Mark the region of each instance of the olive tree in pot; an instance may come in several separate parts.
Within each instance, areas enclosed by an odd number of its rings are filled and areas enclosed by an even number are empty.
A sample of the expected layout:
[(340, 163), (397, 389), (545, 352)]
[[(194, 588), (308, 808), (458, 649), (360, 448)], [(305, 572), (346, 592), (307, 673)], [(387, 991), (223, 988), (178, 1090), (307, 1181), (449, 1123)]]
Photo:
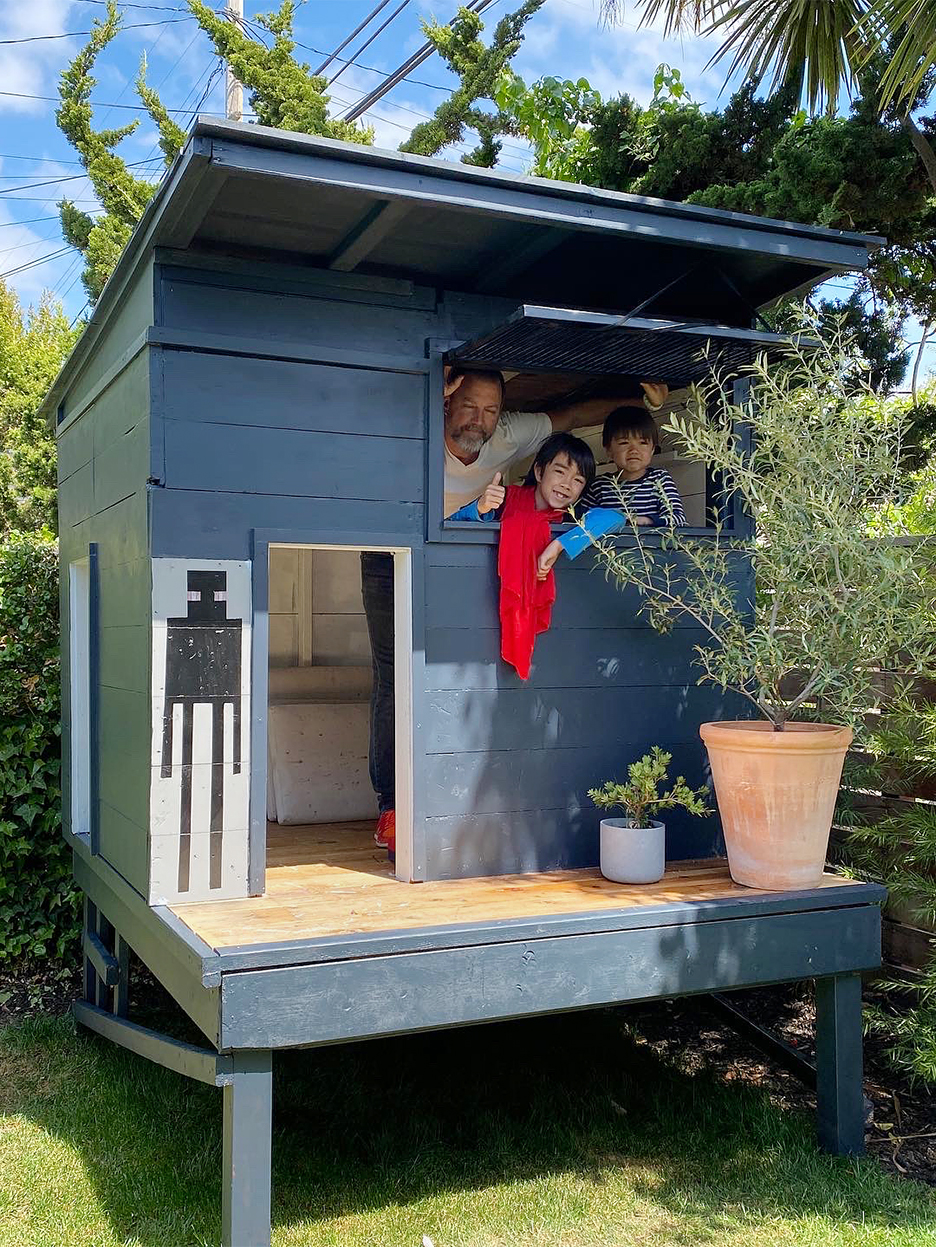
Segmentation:
[(680, 807), (695, 815), (703, 816), (710, 812), (704, 802), (708, 789), (692, 790), (682, 776), (677, 777), (668, 791), (660, 792), (660, 786), (666, 784), (672, 756), (655, 745), (649, 754), (629, 765), (627, 783), (606, 782), (602, 788), (589, 790), (589, 796), (597, 807), (606, 810), (621, 809), (624, 817), (602, 819), (600, 823), (600, 870), (605, 877), (620, 883), (652, 883), (662, 878), (665, 868), (665, 825), (651, 816), (665, 809)]
[(599, 542), (599, 559), (621, 588), (636, 587), (642, 612), (660, 631), (668, 631), (680, 617), (700, 629), (705, 639), (695, 650), (701, 678), (741, 696), (753, 719), (702, 724), (700, 731), (709, 755), (732, 877), (740, 884), (774, 890), (814, 886), (822, 876), (843, 761), (855, 730), (882, 701), (881, 669), (899, 655), (898, 669), (911, 676), (932, 666), (936, 642), (932, 629), (933, 581), (914, 546), (876, 535), (876, 517), (900, 503), (907, 479), (901, 468), (906, 417), (880, 399), (860, 380), (860, 365), (841, 333), (807, 349), (794, 341), (779, 365), (760, 358), (746, 370), (747, 395), (719, 375), (693, 395), (689, 415), (673, 417), (668, 426), (683, 458), (709, 465), (748, 521), (736, 531), (718, 525), (704, 538), (671, 529), (654, 537), (635, 527), (631, 542)]

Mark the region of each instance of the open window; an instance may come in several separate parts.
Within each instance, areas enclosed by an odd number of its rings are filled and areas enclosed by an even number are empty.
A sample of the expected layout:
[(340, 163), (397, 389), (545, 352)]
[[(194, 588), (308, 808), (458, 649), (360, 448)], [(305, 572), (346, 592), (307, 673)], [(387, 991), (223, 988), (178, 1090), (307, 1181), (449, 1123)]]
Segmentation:
[(378, 808), (369, 765), (372, 686), (377, 677), (362, 587), (362, 559), (369, 560), (371, 595), (385, 589), (384, 641), (388, 643), (395, 693), (384, 735), (396, 795), (397, 877), (408, 877), (412, 848), (411, 651), (409, 556), (407, 551), (377, 551), (341, 546), (276, 544), (269, 547), (269, 626), (267, 748), (267, 868), (304, 868), (312, 881), (316, 871), (329, 875), (335, 864), (367, 874), (388, 874), (387, 850), (376, 847), (373, 837)]
[[(734, 518), (726, 508), (718, 480), (703, 465), (680, 459), (672, 441), (661, 428), (671, 416), (685, 412), (690, 386), (711, 377), (713, 370), (730, 377), (759, 352), (780, 352), (788, 341), (782, 335), (697, 321), (663, 319), (524, 305), (507, 320), (485, 334), (447, 351), (444, 362), (461, 367), (500, 370), (506, 381), (504, 410), (545, 411), (595, 398), (640, 395), (640, 380), (665, 381), (669, 387), (668, 400), (656, 418), (661, 430), (661, 447), (653, 462), (670, 472), (682, 497), (691, 530), (706, 531), (717, 519), (730, 527)], [(599, 474), (615, 470), (602, 446), (601, 425), (575, 429), (594, 449)], [(521, 481), (529, 466), (530, 458), (512, 465), (510, 481)], [(464, 538), (470, 525), (446, 520), (442, 529)]]

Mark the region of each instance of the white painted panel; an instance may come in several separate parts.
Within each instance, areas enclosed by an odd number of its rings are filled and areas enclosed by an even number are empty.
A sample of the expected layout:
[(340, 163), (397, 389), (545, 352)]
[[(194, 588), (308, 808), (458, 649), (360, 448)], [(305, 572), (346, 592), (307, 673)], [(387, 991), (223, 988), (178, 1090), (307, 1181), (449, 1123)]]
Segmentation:
[[(152, 723), (150, 809), (151, 855), (150, 900), (197, 900), (247, 895), (247, 829), (249, 822), (250, 734), (251, 568), (247, 561), (154, 559), (153, 568)], [(220, 839), (211, 837), (213, 768), (221, 768)], [(184, 851), (183, 784), (190, 783), (189, 852)], [(170, 744), (171, 766), (163, 774), (163, 738)], [(185, 740), (185, 704), (191, 705), (191, 740)], [(180, 887), (180, 860), (188, 866), (188, 885)], [(235, 704), (239, 715), (239, 750), (235, 750)], [(210, 585), (199, 579), (199, 573), (214, 574)], [(186, 774), (182, 762), (187, 756), (192, 761)], [(211, 873), (211, 854), (215, 854), (215, 879)]]
[(90, 563), (87, 559), (71, 563), (69, 570), (69, 701), (70, 711), (69, 734), (71, 802), (70, 811), (70, 827), (74, 834), (89, 835), (90, 831), (91, 792), (90, 787)]
[(270, 706), (268, 724), (272, 784), (278, 821), (282, 824), (299, 825), (310, 823), (376, 818), (376, 801), (368, 776), (369, 706), (358, 703), (301, 703)]
[(192, 837), (190, 852), (190, 889), (182, 894), (178, 890), (178, 837), (175, 833), (151, 837), (151, 867), (150, 904), (168, 904), (199, 899), (212, 900), (234, 899), (245, 896), (244, 880), (247, 872), (248, 854), (248, 830), (243, 828), (225, 831), (222, 847), (220, 887), (210, 889), (210, 836), (202, 832)]

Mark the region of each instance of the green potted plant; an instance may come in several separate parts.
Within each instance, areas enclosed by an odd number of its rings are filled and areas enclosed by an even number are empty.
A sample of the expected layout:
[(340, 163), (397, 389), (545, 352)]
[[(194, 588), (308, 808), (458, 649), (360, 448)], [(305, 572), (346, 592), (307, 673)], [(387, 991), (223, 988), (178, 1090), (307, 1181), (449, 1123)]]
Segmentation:
[(665, 825), (651, 816), (665, 809), (680, 807), (695, 815), (703, 816), (710, 812), (704, 804), (707, 788), (691, 789), (682, 776), (677, 777), (667, 792), (659, 789), (667, 783), (672, 755), (655, 745), (650, 752), (628, 766), (628, 780), (624, 783), (609, 781), (600, 788), (591, 789), (587, 795), (602, 810), (621, 809), (623, 817), (603, 818), (600, 823), (600, 870), (607, 879), (623, 883), (652, 883), (662, 878), (665, 868)]
[(734, 531), (718, 525), (704, 539), (674, 529), (652, 539), (636, 528), (631, 541), (599, 543), (599, 560), (622, 588), (637, 587), (644, 616), (663, 632), (684, 616), (705, 635), (695, 651), (701, 679), (733, 692), (758, 718), (703, 724), (699, 730), (707, 747), (732, 876), (740, 884), (774, 890), (814, 886), (822, 876), (842, 764), (855, 729), (880, 705), (888, 662), (911, 677), (932, 665), (936, 642), (931, 625), (934, 581), (914, 544), (879, 535), (875, 519), (899, 506), (907, 477), (901, 470), (907, 416), (869, 390), (854, 354), (840, 332), (808, 349), (794, 340), (781, 364), (760, 358), (746, 370), (749, 395), (734, 403), (729, 379), (720, 375), (693, 396), (690, 415), (672, 418), (668, 426), (684, 459), (707, 464), (750, 522)]

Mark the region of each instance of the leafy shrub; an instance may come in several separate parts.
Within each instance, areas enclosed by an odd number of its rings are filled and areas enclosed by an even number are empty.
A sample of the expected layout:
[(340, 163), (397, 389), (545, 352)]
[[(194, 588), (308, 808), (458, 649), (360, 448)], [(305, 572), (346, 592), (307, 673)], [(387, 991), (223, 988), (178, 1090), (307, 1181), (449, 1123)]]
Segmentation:
[(13, 533), (0, 540), (0, 963), (31, 957), (62, 956), (77, 933), (77, 894), (71, 879), (70, 853), (61, 836), (60, 731), (60, 683), (58, 609), (58, 565), (56, 544), (51, 538), (37, 534)]
[[(906, 797), (922, 794), (930, 799), (936, 787), (936, 705), (901, 702), (881, 717), (879, 726), (867, 737), (864, 755), (850, 760), (837, 817), (844, 839), (841, 847), (847, 872), (884, 884), (888, 888), (889, 902), (903, 918), (931, 930), (936, 929), (936, 804), (931, 800), (890, 801), (887, 812), (866, 808), (866, 794), (880, 792)], [(866, 1025), (884, 1037), (892, 1064), (913, 1078), (936, 1087), (936, 954), (930, 956), (917, 979), (899, 978), (881, 984), (889, 990), (885, 1004), (865, 1006)]]

